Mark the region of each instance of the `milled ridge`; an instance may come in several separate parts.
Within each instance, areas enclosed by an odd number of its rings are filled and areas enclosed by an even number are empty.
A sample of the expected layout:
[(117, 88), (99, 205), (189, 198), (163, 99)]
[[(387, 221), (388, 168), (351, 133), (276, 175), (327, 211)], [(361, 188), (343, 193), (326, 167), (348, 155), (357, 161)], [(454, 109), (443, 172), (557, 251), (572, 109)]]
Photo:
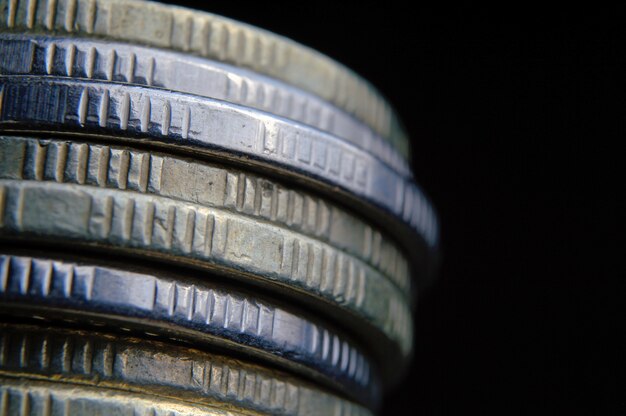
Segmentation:
[(354, 396), (373, 394), (376, 398), (378, 386), (372, 376), (369, 362), (351, 342), (329, 329), (271, 304), (239, 294), (197, 284), (188, 284), (144, 274), (125, 272), (114, 269), (26, 257), (0, 255), (0, 299), (5, 302), (27, 302), (35, 315), (38, 307), (57, 307), (91, 314), (122, 317), (129, 322), (137, 322), (158, 332), (160, 327), (136, 320), (144, 318), (157, 323), (167, 322), (186, 330), (181, 333), (195, 340), (212, 343), (224, 339), (274, 358), (279, 365), (285, 359), (308, 367), (333, 381), (340, 380)]
[(317, 52), (285, 38), (251, 26), (205, 12), (155, 3), (130, 0), (72, 0), (24, 1), (0, 0), (0, 27), (11, 30), (48, 31), (72, 33), (90, 36), (102, 36), (123, 41), (178, 50), (252, 69), (257, 72), (273, 77), (314, 94), (353, 114), (389, 140), (405, 157), (409, 154), (409, 142), (392, 110), (374, 87), (345, 67)]
[[(412, 327), (410, 310), (403, 296), (391, 282), (369, 266), (322, 243), (299, 234), (231, 213), (156, 196), (84, 185), (50, 183), (16, 180), (0, 180), (4, 205), (0, 210), (5, 213), (0, 226), (0, 235), (8, 236), (19, 235), (24, 238), (40, 238), (103, 244), (109, 247), (133, 248), (146, 253), (156, 252), (177, 260), (189, 262), (211, 269), (216, 266), (249, 273), (245, 278), (258, 278), (260, 283), (277, 282), (328, 302), (371, 323), (399, 345), (405, 355), (409, 354), (412, 344)], [(303, 257), (307, 260), (304, 265), (299, 260)]]
[(96, 388), (73, 384), (38, 381), (34, 380), (5, 377), (0, 377), (0, 416), (62, 416), (85, 415), (178, 416), (261, 416), (258, 412), (238, 411), (223, 407), (218, 404), (208, 405), (191, 404), (174, 398), (166, 398), (116, 389)]
[[(31, 36), (0, 33), (0, 56), (10, 56), (11, 59), (0, 60), (0, 75), (57, 76), (134, 84), (155, 87), (217, 99), (262, 110), (312, 126), (345, 139), (375, 156), (405, 177), (412, 177), (409, 166), (393, 147), (370, 129), (339, 109), (312, 95), (249, 71), (213, 61), (177, 53), (97, 40), (66, 39), (57, 37)], [(105, 113), (100, 116), (101, 121), (108, 119)], [(169, 128), (164, 121), (163, 131), (167, 132)], [(106, 111), (109, 106), (103, 105), (101, 110)]]
[(248, 410), (285, 415), (324, 415), (351, 416), (370, 414), (363, 407), (320, 390), (298, 379), (237, 360), (192, 349), (166, 345), (158, 342), (87, 332), (0, 324), (0, 375), (42, 378), (90, 386), (109, 387), (138, 392), (152, 393), (167, 397), (178, 397), (186, 401), (207, 405), (223, 402)]
[(403, 255), (390, 239), (378, 230), (331, 203), (318, 197), (284, 187), (269, 180), (247, 173), (157, 153), (140, 151), (129, 148), (91, 144), (74, 141), (58, 141), (8, 136), (0, 136), (0, 179), (46, 180), (62, 183), (73, 183), (128, 190), (154, 194), (211, 207), (223, 208), (271, 222), (325, 242), (358, 257), (383, 273), (398, 286), (402, 293), (411, 293), (411, 279), (408, 263)]
[[(432, 250), (438, 245), (438, 229), (436, 217), (428, 200), (416, 184), (401, 177), (387, 166), (364, 151), (323, 132), (221, 102), (160, 90), (151, 90), (144, 87), (60, 79), (19, 77), (0, 77), (3, 102), (0, 109), (0, 123), (3, 128), (23, 127), (32, 130), (53, 128), (63, 131), (95, 132), (137, 139), (137, 135), (168, 144), (183, 144), (203, 152), (226, 151), (234, 157), (247, 156), (246, 163), (254, 160), (268, 167), (300, 173), (320, 183), (340, 188), (399, 218), (417, 232)], [(104, 102), (108, 105), (107, 120), (100, 119)], [(163, 134), (163, 125), (169, 126), (168, 134)]]

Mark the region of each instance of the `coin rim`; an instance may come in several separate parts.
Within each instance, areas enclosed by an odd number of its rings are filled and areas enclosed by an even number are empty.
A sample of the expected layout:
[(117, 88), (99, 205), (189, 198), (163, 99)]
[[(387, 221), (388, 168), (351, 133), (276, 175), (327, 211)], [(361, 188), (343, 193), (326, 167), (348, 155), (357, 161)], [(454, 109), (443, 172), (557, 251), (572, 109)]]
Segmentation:
[(270, 76), (319, 96), (353, 114), (389, 140), (407, 158), (410, 154), (409, 141), (399, 120), (390, 105), (371, 84), (343, 65), (316, 51), (287, 38), (247, 24), (203, 11), (146, 1), (122, 0), (59, 0), (47, 7), (35, 0), (29, 1), (27, 6), (7, 0), (0, 0), (0, 11), (4, 15), (0, 22), (0, 30), (18, 30), (39, 33), (59, 32), (94, 37), (103, 37), (139, 44), (176, 50), (234, 64)]
[[(179, 398), (184, 401), (207, 406), (224, 404), (258, 412), (276, 412), (288, 414), (325, 414), (324, 405), (330, 406), (333, 410), (341, 409), (344, 414), (369, 413), (365, 407), (345, 399), (297, 377), (272, 369), (215, 353), (135, 337), (72, 329), (44, 328), (33, 325), (20, 325), (0, 323), (0, 343), (6, 352), (11, 342), (20, 344), (20, 351), (17, 360), (0, 363), (0, 376), (40, 378), (58, 382), (127, 390), (131, 392), (150, 394), (166, 398)], [(211, 386), (208, 379), (202, 379), (202, 386), (198, 384), (191, 374), (188, 380), (182, 380), (178, 377), (157, 377), (159, 372), (178, 371), (182, 373), (186, 367), (203, 368), (206, 373), (207, 366), (221, 368), (222, 372), (233, 370), (237, 372), (240, 379), (252, 377), (255, 383), (276, 383), (288, 385), (297, 390), (298, 404), (291, 412), (285, 405), (268, 407), (254, 397), (232, 397), (227, 391)], [(123, 371), (113, 371), (108, 375), (103, 369), (99, 371), (93, 367), (94, 358), (99, 352), (97, 344), (106, 344), (106, 351), (100, 351), (115, 365), (117, 354), (125, 362), (130, 359), (145, 368), (144, 372), (151, 375), (150, 380), (135, 379)], [(32, 355), (34, 351), (45, 351), (47, 355), (47, 367), (53, 367), (52, 361), (60, 361), (60, 368), (66, 360), (72, 363), (89, 359), (91, 370), (88, 374), (72, 367), (66, 370), (35, 368)], [(63, 340), (62, 352), (53, 355), (53, 348), (61, 336)], [(179, 364), (174, 370), (159, 362), (165, 358), (177, 358), (177, 360), (168, 360), (169, 365)], [(88, 350), (77, 351), (77, 343), (91, 346)], [(23, 365), (21, 358), (27, 355), (29, 363)]]
[[(76, 133), (135, 141), (140, 137), (168, 146), (193, 148), (195, 152), (216, 153), (224, 160), (254, 166), (258, 169), (272, 171), (282, 177), (291, 177), (330, 193), (334, 198), (344, 194), (353, 202), (365, 205), (370, 218), (380, 220), (382, 211), (415, 232), (426, 245), (429, 252), (436, 251), (438, 244), (438, 227), (435, 213), (429, 201), (416, 184), (401, 177), (372, 156), (351, 144), (320, 131), (253, 110), (205, 98), (136, 86), (116, 85), (95, 81), (80, 81), (56, 78), (8, 77), (0, 76), (0, 93), (3, 99), (0, 128), (5, 131), (20, 129), (28, 131)], [(211, 130), (212, 137), (220, 137), (220, 144), (204, 137), (206, 126), (201, 127), (202, 131), (191, 131), (188, 123), (210, 109), (212, 118), (235, 116), (259, 125), (260, 132), (253, 137), (255, 149), (245, 146), (225, 131), (222, 136)], [(49, 109), (43, 114), (23, 114), (24, 108), (15, 109), (16, 103), (6, 102), (7, 88), (21, 88), (20, 96), (37, 91), (36, 100), (45, 99), (38, 94), (44, 91), (65, 91), (64, 98), (53, 96), (54, 103), (45, 101), (28, 102), (28, 109)], [(273, 144), (275, 133), (281, 137), (304, 138), (294, 143), (293, 155), (265, 148)], [(153, 100), (163, 101), (171, 114), (181, 115), (182, 119), (169, 116), (157, 123), (151, 119)], [(89, 101), (98, 96), (96, 120), (89, 113)], [(131, 106), (140, 105), (140, 122), (130, 118)], [(108, 123), (114, 113), (121, 115), (119, 126)], [(314, 161), (317, 156), (322, 157), (328, 166), (322, 169)], [(119, 103), (108, 97), (117, 94), (123, 96), (123, 102)], [(330, 166), (329, 153), (336, 162), (337, 173)], [(350, 162), (349, 176), (342, 162)], [(102, 107), (106, 103), (107, 117), (102, 117)], [(303, 160), (299, 154), (309, 154), (308, 163)], [(233, 121), (225, 119), (221, 122), (229, 125)], [(182, 123), (180, 127), (172, 125), (174, 121)], [(163, 126), (167, 126), (168, 132), (162, 132)]]
[[(0, 57), (9, 53), (16, 54), (19, 47), (22, 52), (17, 69), (16, 64), (0, 65), (0, 75), (11, 76), (63, 77), (74, 79), (127, 84), (174, 91), (229, 102), (234, 104), (252, 108), (292, 120), (326, 132), (348, 141), (379, 159), (404, 177), (413, 177), (408, 164), (396, 150), (369, 128), (340, 109), (310, 94), (245, 69), (206, 59), (175, 52), (111, 42), (104, 42), (98, 39), (69, 38), (7, 33), (0, 32)], [(267, 105), (252, 97), (258, 91), (287, 102), (302, 103), (300, 115), (294, 111), (278, 108), (274, 99), (265, 97), (263, 101), (272, 103)], [(196, 79), (201, 73), (206, 83), (183, 83), (179, 73), (194, 73)], [(335, 120), (326, 122), (306, 120), (308, 112), (320, 114), (328, 114)], [(229, 83), (227, 87), (207, 82), (217, 76)], [(119, 68), (117, 64), (130, 59), (129, 68)], [(338, 124), (351, 126), (340, 131), (333, 127)], [(26, 45), (33, 48), (26, 54)], [(138, 68), (144, 68), (143, 72), (137, 73)], [(238, 87), (236, 82), (242, 82), (242, 86)]]
[[(5, 163), (0, 168), (0, 179), (17, 179), (45, 182), (77, 184), (132, 191), (144, 194), (151, 194), (200, 206), (224, 210), (273, 224), (280, 228), (299, 233), (333, 247), (338, 251), (359, 259), (390, 280), (410, 299), (411, 279), (408, 261), (400, 249), (383, 231), (367, 223), (329, 201), (302, 191), (285, 187), (269, 179), (243, 171), (156, 152), (148, 152), (128, 147), (102, 145), (83, 141), (47, 139), (28, 137), (0, 136), (0, 156), (4, 154), (18, 163)], [(390, 267), (375, 262), (356, 247), (345, 246), (341, 247), (330, 238), (315, 232), (310, 232), (297, 225), (291, 214), (284, 220), (261, 215), (259, 207), (255, 207), (253, 212), (245, 209), (247, 196), (242, 194), (241, 181), (248, 188), (246, 183), (262, 181), (290, 193), (284, 206), (278, 198), (269, 202), (276, 211), (289, 211), (289, 199), (298, 194), (315, 201), (315, 206), (324, 206), (328, 212), (336, 212), (353, 222), (357, 221), (364, 235), (371, 234), (371, 252), (376, 245), (380, 254), (371, 253), (370, 257), (382, 257), (390, 247), (392, 256), (396, 263)], [(182, 184), (177, 195), (163, 188), (163, 183), (172, 172), (165, 169), (167, 161), (174, 161), (176, 167), (193, 175), (202, 175), (213, 172), (224, 173), (226, 193), (233, 187), (237, 188), (236, 203), (228, 203), (229, 196), (225, 194), (222, 201), (201, 202), (197, 195), (207, 191), (192, 181)], [(259, 189), (254, 189), (255, 195), (250, 197), (257, 203)], [(97, 178), (89, 178), (91, 172), (98, 172)], [(236, 183), (228, 184), (234, 176)], [(173, 179), (181, 174), (173, 173)], [(377, 242), (379, 234), (381, 243)], [(238, 207), (240, 199), (242, 207)], [(197, 171), (203, 168), (207, 171)]]

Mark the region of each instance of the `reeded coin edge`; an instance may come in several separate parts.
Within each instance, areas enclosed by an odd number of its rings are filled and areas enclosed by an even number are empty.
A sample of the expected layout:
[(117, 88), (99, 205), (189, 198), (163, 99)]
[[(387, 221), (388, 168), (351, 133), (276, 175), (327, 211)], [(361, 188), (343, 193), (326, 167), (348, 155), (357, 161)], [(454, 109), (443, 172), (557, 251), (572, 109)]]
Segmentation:
[(0, 55), (8, 58), (0, 61), (0, 74), (7, 76), (65, 77), (78, 79), (130, 84), (158, 88), (207, 97), (261, 110), (311, 126), (345, 139), (383, 161), (404, 177), (412, 177), (408, 164), (390, 144), (351, 116), (323, 100), (275, 80), (266, 79), (262, 75), (221, 63), (178, 53), (102, 41), (98, 39), (93, 40), (0, 33)]
[[(81, 184), (153, 194), (210, 207), (232, 211), (263, 220), (328, 244), (350, 255), (354, 255), (387, 277), (405, 294), (410, 293), (411, 279), (408, 263), (397, 247), (380, 231), (323, 199), (283, 187), (268, 180), (242, 172), (157, 153), (139, 151), (131, 148), (99, 145), (73, 141), (57, 141), (7, 136), (0, 136), (0, 179), (17, 179)], [(342, 233), (334, 231), (352, 225)], [(308, 261), (306, 252), (302, 261)]]
[[(14, 180), (0, 180), (1, 211), (4, 215), (0, 227), (0, 234), (7, 236), (18, 236), (29, 239), (62, 239), (68, 242), (80, 242), (120, 248), (129, 248), (170, 258), (178, 262), (189, 262), (206, 269), (229, 270), (271, 288), (273, 284), (300, 292), (370, 322), (398, 343), (405, 355), (411, 350), (412, 338), (411, 312), (405, 299), (391, 282), (364, 264), (323, 246), (311, 245), (306, 237), (236, 215), (156, 196), (84, 185), (51, 183)], [(306, 251), (308, 261), (300, 266), (300, 253)]]
[(216, 152), (247, 164), (261, 164), (264, 168), (277, 169), (280, 173), (303, 175), (315, 182), (337, 187), (398, 218), (417, 232), (432, 250), (437, 246), (438, 228), (435, 213), (428, 200), (416, 184), (400, 177), (389, 168), (351, 144), (319, 131), (289, 123), (214, 100), (136, 86), (115, 85), (94, 81), (89, 82), (63, 79), (18, 77), (1, 77), (0, 89), (2, 128), (7, 129), (19, 127), (35, 130), (50, 129), (88, 133), (122, 135), (135, 140), (137, 135), (168, 144), (183, 144), (205, 152)]
[(262, 367), (249, 365), (238, 360), (186, 348), (165, 345), (159, 342), (81, 331), (54, 329), (47, 330), (31, 326), (0, 324), (0, 349), (5, 360), (0, 363), (0, 374), (33, 378), (46, 378), (51, 380), (149, 393), (207, 405), (225, 403), (255, 411), (297, 415), (302, 414), (326, 414), (349, 415), (367, 412), (364, 408), (285, 374)]
[(382, 135), (390, 137), (390, 141), (406, 157), (409, 153), (409, 142), (390, 106), (370, 84), (342, 65), (315, 51), (285, 38), (251, 26), (205, 12), (155, 3), (124, 0), (60, 0), (46, 4), (42, 1), (32, 0), (26, 3), (8, 0), (1, 0), (0, 5), (5, 16), (0, 22), (8, 30), (49, 31), (75, 33), (91, 36), (103, 36), (130, 42), (178, 50), (242, 66), (276, 78), (317, 95), (354, 114)]
[(0, 416), (19, 415), (41, 416), (84, 414), (138, 414), (156, 416), (227, 416), (260, 415), (259, 413), (248, 411), (239, 411), (223, 406), (216, 405), (212, 406), (189, 403), (180, 400), (103, 387), (96, 388), (84, 385), (37, 380), (21, 377), (17, 379), (3, 374), (0, 378)]
[(84, 319), (89, 315), (123, 321), (158, 329), (166, 326), (173, 332), (209, 344), (226, 344), (245, 353), (261, 357), (290, 368), (303, 366), (345, 386), (350, 392), (369, 392), (376, 389), (376, 380), (372, 380), (369, 361), (352, 341), (322, 323), (314, 322), (264, 301), (209, 285), (186, 283), (174, 280), (102, 267), (47, 260), (35, 258), (0, 255), (0, 270), (2, 274), (0, 301), (35, 311), (50, 308)]

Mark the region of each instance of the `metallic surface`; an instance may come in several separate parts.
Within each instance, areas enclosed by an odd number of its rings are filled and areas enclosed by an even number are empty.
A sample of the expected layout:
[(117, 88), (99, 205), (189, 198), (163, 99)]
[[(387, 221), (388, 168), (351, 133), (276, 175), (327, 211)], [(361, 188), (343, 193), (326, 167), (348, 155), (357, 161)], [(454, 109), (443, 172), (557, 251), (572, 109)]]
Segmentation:
[(18, 77), (0, 77), (0, 128), (4, 130), (22, 129), (30, 131), (72, 132), (132, 140), (153, 141), (200, 153), (215, 154), (230, 161), (257, 167), (296, 179), (337, 196), (349, 198), (352, 203), (368, 203), (371, 218), (378, 215), (370, 209), (375, 207), (403, 222), (405, 228), (411, 228), (422, 238), (429, 250), (436, 250), (438, 243), (438, 227), (435, 214), (427, 198), (413, 182), (401, 177), (390, 168), (362, 150), (349, 143), (315, 129), (256, 111), (214, 100), (148, 88), (91, 81), (79, 81), (56, 78)]
[[(80, 184), (145, 193), (237, 213), (296, 232), (318, 241), (299, 247), (300, 261), (306, 266), (309, 256), (308, 251), (321, 252), (330, 250), (333, 258), (338, 255), (362, 260), (395, 284), (405, 295), (411, 292), (411, 277), (408, 263), (404, 255), (388, 235), (333, 203), (314, 195), (247, 172), (160, 153), (143, 151), (127, 147), (97, 145), (78, 140), (54, 140), (0, 135), (0, 179), (17, 179)], [(304, 268), (301, 273), (308, 275), (309, 271)]]
[(342, 65), (315, 51), (285, 38), (245, 24), (204, 12), (156, 3), (130, 0), (76, 0), (36, 1), (0, 0), (0, 30), (65, 33), (87, 36), (102, 37), (140, 44), (177, 50), (229, 63), (267, 75), (314, 94), (353, 114), (389, 140), (405, 157), (410, 154), (408, 140), (397, 119), (388, 104), (370, 84)]
[(42, 415), (96, 414), (117, 415), (370, 415), (381, 403), (383, 392), (399, 382), (413, 354), (412, 309), (416, 295), (433, 282), (439, 261), (439, 227), (434, 208), (414, 180), (409, 164), (409, 141), (392, 108), (367, 81), (324, 55), (275, 34), (208, 13), (142, 0), (0, 0), (0, 414)]
[(315, 322), (265, 300), (226, 289), (215, 284), (154, 276), (104, 267), (27, 257), (0, 255), (0, 305), (13, 313), (32, 315), (65, 317), (82, 322), (90, 320), (107, 322), (211, 345), (216, 345), (256, 357), (307, 376), (338, 390), (363, 403), (375, 406), (380, 399), (378, 376), (368, 360), (349, 338), (339, 334), (325, 323)]
[(401, 176), (410, 177), (411, 173), (407, 163), (391, 145), (350, 115), (313, 95), (248, 70), (205, 59), (174, 52), (91, 39), (73, 39), (0, 33), (0, 75), (28, 75), (41, 77), (54, 76), (96, 80), (147, 86), (202, 96), (254, 108), (300, 122), (345, 139), (368, 152), (397, 171)]
[(161, 416), (222, 416), (261, 415), (253, 412), (240, 412), (226, 408), (212, 407), (188, 403), (173, 399), (166, 399), (156, 396), (128, 392), (100, 387), (96, 388), (72, 384), (38, 381), (21, 378), (0, 377), (0, 416), (91, 416), (95, 415), (118, 416), (140, 415)]
[(0, 364), (0, 377), (20, 377), (104, 388), (112, 388), (137, 393), (151, 394), (224, 409), (232, 409), (284, 415), (332, 415), (341, 416), (370, 414), (364, 408), (287, 374), (219, 355), (194, 349), (131, 337), (65, 329), (45, 329), (37, 326), (0, 324), (0, 346), (4, 359)]
[[(107, 249), (122, 249), (146, 256), (159, 257), (213, 271), (219, 270), (239, 280), (256, 283), (272, 289), (272, 285), (295, 291), (321, 302), (321, 307), (336, 307), (338, 313), (351, 313), (380, 329), (389, 337), (398, 343), (404, 356), (389, 358), (402, 359), (411, 351), (412, 329), (410, 310), (405, 296), (388, 280), (364, 263), (335, 252), (326, 245), (291, 231), (253, 220), (240, 215), (146, 194), (85, 185), (17, 180), (0, 180), (1, 210), (0, 238), (6, 239), (21, 239), (79, 243)], [(300, 264), (300, 250), (307, 252), (306, 264)]]

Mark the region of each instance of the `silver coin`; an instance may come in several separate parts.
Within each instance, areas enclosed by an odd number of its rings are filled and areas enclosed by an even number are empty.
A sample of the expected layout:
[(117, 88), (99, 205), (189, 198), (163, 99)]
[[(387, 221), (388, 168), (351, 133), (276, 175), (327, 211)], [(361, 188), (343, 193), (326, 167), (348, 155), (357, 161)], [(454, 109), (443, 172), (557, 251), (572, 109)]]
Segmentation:
[(49, 382), (20, 378), (0, 377), (0, 416), (13, 416), (17, 415), (32, 416), (82, 416), (105, 415), (109, 416), (136, 415), (165, 416), (236, 416), (251, 415), (247, 412), (238, 412), (227, 407), (222, 408), (217, 404), (213, 406), (193, 404), (178, 400), (174, 398), (164, 398), (147, 394), (127, 392), (122, 390), (107, 388), (103, 386), (96, 388), (81, 385)]
[(87, 331), (45, 328), (29, 325), (0, 324), (0, 347), (4, 360), (0, 362), (0, 377), (16, 376), (97, 387), (107, 387), (134, 392), (143, 392), (166, 398), (175, 398), (201, 405), (216, 405), (221, 408), (239, 409), (267, 414), (296, 415), (336, 415), (353, 416), (370, 414), (365, 408), (327, 392), (312, 384), (282, 372), (205, 351), (138, 338)]
[(402, 361), (409, 357), (412, 346), (412, 320), (408, 301), (393, 283), (365, 264), (312, 239), (291, 231), (233, 213), (142, 193), (84, 185), (18, 180), (0, 180), (0, 210), (3, 214), (0, 224), (0, 238), (7, 240), (43, 241), (88, 246), (103, 252), (116, 250), (179, 264), (185, 264), (213, 272), (217, 271), (239, 281), (256, 284), (291, 298), (301, 299), (329, 315), (349, 315), (399, 346), (400, 353), (388, 356), (387, 360)]
[(212, 98), (254, 108), (297, 121), (341, 137), (363, 149), (390, 166), (402, 176), (410, 177), (411, 173), (407, 163), (391, 145), (367, 127), (348, 114), (313, 95), (250, 71), (213, 61), (184, 54), (99, 40), (71, 39), (56, 37), (31, 36), (0, 33), (0, 74), (8, 75), (58, 76), (82, 79), (91, 79), (155, 87)]
[(187, 281), (103, 267), (29, 257), (0, 255), (0, 305), (14, 313), (52, 317), (66, 317), (78, 321), (103, 322), (171, 336), (209, 345), (215, 345), (256, 357), (304, 375), (337, 390), (362, 403), (376, 406), (380, 399), (380, 387), (377, 373), (355, 342), (324, 323), (316, 322), (262, 299), (200, 281)]
[[(407, 265), (399, 251), (382, 234), (343, 210), (317, 197), (281, 186), (268, 180), (233, 170), (160, 154), (142, 152), (135, 149), (95, 145), (86, 143), (0, 136), (0, 178), (80, 184), (152, 194), (237, 213), (255, 219), (289, 229), (313, 239), (306, 243), (298, 244), (297, 269), (293, 274), (296, 284), (323, 270), (316, 266), (330, 259), (332, 265), (339, 260), (341, 272), (346, 274), (351, 268), (362, 269), (351, 258), (350, 253), (381, 272), (399, 287), (401, 292), (394, 294), (378, 289), (365, 291), (364, 304), (379, 303), (381, 296), (399, 296), (409, 291), (410, 283)], [(395, 338), (376, 326), (361, 324), (368, 319), (360, 313), (351, 320), (351, 314), (340, 310), (331, 317), (370, 341), (369, 346), (383, 359), (406, 356), (406, 352), (390, 353), (400, 348)], [(332, 285), (334, 296), (346, 296), (351, 289), (344, 284)], [(1, 191), (0, 198), (4, 213), (12, 210), (6, 191)], [(281, 287), (271, 288), (290, 298), (295, 294), (284, 291)], [(31, 204), (33, 210), (27, 217), (36, 216), (37, 206)], [(46, 212), (42, 215), (49, 215), (49, 205), (45, 205)], [(371, 312), (371, 306), (358, 308)], [(327, 313), (330, 308), (324, 307), (320, 310)], [(397, 316), (390, 316), (396, 322), (400, 322)], [(310, 297), (317, 297), (315, 288)], [(319, 245), (320, 240), (331, 246)], [(314, 302), (313, 307), (319, 308), (319, 302)], [(393, 376), (398, 377), (399, 373), (395, 370)], [(367, 279), (366, 286), (372, 285)]]
[(205, 12), (151, 2), (124, 0), (58, 0), (51, 2), (32, 0), (25, 2), (10, 0), (0, 0), (0, 27), (4, 30), (62, 33), (69, 33), (85, 36), (102, 37), (186, 52), (248, 68), (308, 91), (348, 111), (363, 121), (384, 137), (388, 137), (395, 147), (405, 156), (410, 155), (409, 142), (395, 115), (386, 102), (370, 84), (342, 65), (319, 53), (285, 38), (251, 26)]
[[(328, 244), (335, 249), (362, 260), (390, 280), (405, 294), (411, 293), (411, 279), (408, 261), (389, 235), (329, 201), (309, 193), (293, 188), (288, 188), (274, 181), (238, 170), (159, 153), (142, 151), (127, 147), (97, 145), (80, 141), (54, 140), (7, 136), (0, 136), (0, 179), (18, 179), (82, 184), (115, 189), (122, 189), (161, 196), (204, 206), (231, 211), (285, 228)], [(301, 261), (306, 261), (308, 254), (303, 252)]]
[[(152, 141), (167, 145), (175, 145), (180, 150), (193, 148), (194, 152), (215, 153), (232, 161), (257, 167), (296, 179), (337, 196), (342, 196), (356, 207), (365, 206), (364, 214), (377, 221), (387, 218), (386, 214), (396, 218), (396, 222), (390, 221), (387, 225), (405, 236), (410, 228), (417, 233), (431, 250), (436, 250), (438, 243), (438, 227), (435, 214), (428, 199), (414, 183), (401, 177), (380, 161), (349, 143), (315, 129), (262, 113), (210, 99), (141, 87), (62, 79), (21, 77), (0, 77), (0, 127), (5, 131), (19, 129), (31, 131), (60, 131), (99, 135), (120, 139)], [(406, 236), (408, 243), (414, 249), (416, 240)], [(404, 226), (399, 226), (397, 220), (403, 221)], [(373, 206), (380, 209), (372, 212)]]

